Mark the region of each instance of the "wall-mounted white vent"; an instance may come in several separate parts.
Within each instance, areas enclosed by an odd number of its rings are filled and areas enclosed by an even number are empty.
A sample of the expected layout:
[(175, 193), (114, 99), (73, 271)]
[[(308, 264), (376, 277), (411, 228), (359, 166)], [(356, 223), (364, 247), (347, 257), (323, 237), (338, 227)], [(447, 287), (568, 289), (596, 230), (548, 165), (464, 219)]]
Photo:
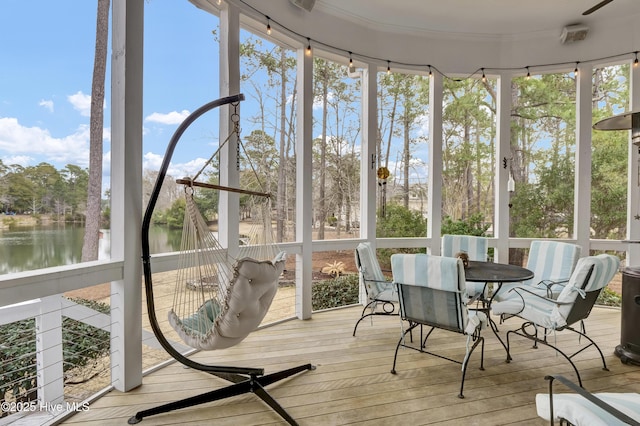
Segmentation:
[(315, 0), (290, 0), (290, 2), (296, 6), (306, 10), (310, 12), (314, 6), (315, 4)]
[(562, 44), (571, 43), (585, 39), (588, 33), (589, 29), (586, 25), (570, 25), (563, 28), (561, 35), (560, 40)]

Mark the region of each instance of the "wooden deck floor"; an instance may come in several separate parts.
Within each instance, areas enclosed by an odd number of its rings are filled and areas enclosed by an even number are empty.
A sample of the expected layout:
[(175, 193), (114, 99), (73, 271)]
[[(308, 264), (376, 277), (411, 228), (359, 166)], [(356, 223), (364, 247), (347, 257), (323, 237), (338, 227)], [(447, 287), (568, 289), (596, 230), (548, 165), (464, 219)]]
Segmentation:
[[(396, 375), (389, 374), (400, 329), (398, 317), (375, 317), (373, 323), (362, 322), (357, 337), (352, 337), (352, 328), (361, 311), (357, 307), (314, 314), (309, 321), (291, 321), (255, 332), (241, 344), (227, 350), (195, 354), (195, 358), (218, 364), (264, 367), (267, 373), (309, 362), (318, 367), (268, 387), (271, 393), (301, 425), (382, 425), (393, 424), (484, 425), (523, 424), (542, 425), (546, 423), (535, 415), (535, 394), (547, 390), (546, 374), (562, 374), (575, 380), (574, 372), (568, 362), (548, 348), (532, 349), (529, 341), (516, 336), (512, 341), (512, 363), (505, 363), (505, 352), (493, 334), (486, 331), (485, 370), (479, 371), (479, 350), (471, 358), (464, 390), (466, 399), (459, 399), (460, 365), (410, 350), (401, 350)], [(139, 410), (222, 387), (227, 382), (199, 371), (190, 370), (176, 363), (146, 376), (141, 387), (127, 393), (112, 391), (93, 403), (88, 411), (77, 413), (64, 424), (99, 425), (122, 425)], [(586, 326), (590, 336), (600, 344), (610, 370), (604, 372), (596, 350), (588, 350), (577, 357), (585, 388), (591, 391), (640, 392), (640, 367), (623, 365), (612, 352), (620, 340), (620, 310), (608, 308), (595, 308)], [(145, 426), (182, 424), (251, 425), (283, 424), (282, 419), (254, 395), (250, 394), (146, 418), (140, 424)], [(463, 357), (465, 338), (452, 333), (438, 332), (433, 338), (434, 348), (441, 348), (452, 357)], [(579, 339), (572, 333), (557, 333), (557, 343), (577, 347)], [(501, 325), (501, 336), (510, 328), (515, 328), (517, 319)]]

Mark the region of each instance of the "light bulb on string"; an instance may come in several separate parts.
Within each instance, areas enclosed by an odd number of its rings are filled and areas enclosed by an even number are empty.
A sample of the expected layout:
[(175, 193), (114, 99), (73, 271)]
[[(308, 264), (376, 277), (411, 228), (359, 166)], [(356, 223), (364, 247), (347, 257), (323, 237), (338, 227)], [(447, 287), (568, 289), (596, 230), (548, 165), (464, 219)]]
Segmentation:
[[(624, 55), (634, 54), (633, 67), (637, 67), (640, 62), (638, 58), (638, 54), (640, 51), (634, 51), (618, 55), (616, 57), (621, 57)], [(262, 15), (267, 19), (266, 28), (266, 33), (271, 36), (272, 30), (270, 23), (271, 18), (266, 15)], [(307, 37), (308, 43), (306, 49), (306, 56), (312, 56), (312, 50), (309, 37)], [(353, 52), (349, 50), (349, 66), (353, 67)], [(580, 61), (576, 61), (574, 71), (576, 77), (579, 73), (579, 65)], [(482, 81), (486, 83), (486, 70), (483, 66), (482, 71)], [(530, 79), (530, 66), (526, 66), (526, 79)], [(391, 74), (390, 60), (387, 60), (387, 74)], [(429, 67), (429, 76), (433, 75), (432, 65), (425, 65)], [(216, 4), (220, 6), (224, 2), (221, 0), (214, 0)], [(543, 67), (550, 64), (536, 64), (535, 67)], [(605, 57), (607, 58), (592, 59), (592, 61), (602, 59), (609, 59), (612, 57)], [(328, 46), (339, 50), (342, 48), (335, 46)], [(500, 68), (491, 68), (498, 71), (502, 70)], [(562, 65), (568, 65), (572, 62), (567, 62)], [(448, 77), (444, 74), (440, 73), (444, 78)], [(382, 60), (382, 58), (371, 58), (373, 59)], [(288, 29), (283, 26), (284, 31)], [(301, 33), (296, 35), (302, 35)]]

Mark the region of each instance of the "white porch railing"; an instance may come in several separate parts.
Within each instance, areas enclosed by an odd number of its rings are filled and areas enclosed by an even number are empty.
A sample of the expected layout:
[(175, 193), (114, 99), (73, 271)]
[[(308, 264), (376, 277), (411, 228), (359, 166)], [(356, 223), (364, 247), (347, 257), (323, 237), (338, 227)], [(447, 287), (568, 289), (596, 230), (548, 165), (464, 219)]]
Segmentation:
[[(130, 325), (122, 322), (118, 323), (111, 320), (111, 316), (78, 304), (63, 297), (63, 293), (123, 279), (124, 261), (99, 261), (0, 276), (0, 326), (29, 318), (35, 318), (36, 328), (36, 375), (38, 407), (53, 407), (64, 402), (64, 383), (62, 321), (65, 316), (103, 330), (110, 331), (111, 341), (124, 334)], [(421, 248), (429, 245), (430, 241), (425, 238), (403, 239), (378, 239), (377, 244), (379, 248)], [(313, 251), (340, 250), (353, 250), (360, 240), (320, 241), (313, 243)], [(177, 254), (163, 254), (152, 257), (153, 273), (175, 270), (177, 266)], [(597, 250), (610, 250), (624, 252), (628, 251), (629, 243), (621, 241), (593, 240), (590, 248)], [(125, 354), (118, 351), (111, 351), (111, 365), (126, 363)], [(527, 248), (532, 239), (515, 239), (508, 242), (510, 246), (516, 248)], [(155, 339), (150, 331), (142, 330), (142, 343), (152, 346)], [(282, 245), (288, 253), (299, 254), (301, 246), (295, 243)], [(122, 309), (117, 303), (117, 297), (111, 307), (112, 311)], [(300, 296), (296, 293), (296, 299), (291, 303), (296, 303)]]

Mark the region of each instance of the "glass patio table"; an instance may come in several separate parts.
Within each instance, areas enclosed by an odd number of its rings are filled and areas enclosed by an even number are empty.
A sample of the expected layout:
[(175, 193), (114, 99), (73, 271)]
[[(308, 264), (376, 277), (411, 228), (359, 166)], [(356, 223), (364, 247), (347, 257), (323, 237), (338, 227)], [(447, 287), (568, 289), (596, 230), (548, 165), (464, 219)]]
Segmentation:
[[(472, 282), (481, 282), (485, 283), (485, 291), (482, 292), (483, 296), (481, 300), (483, 307), (475, 309), (485, 312), (491, 329), (502, 345), (507, 350), (505, 343), (499, 336), (497, 326), (491, 318), (490, 314), (491, 304), (495, 296), (501, 288), (503, 283), (526, 281), (534, 277), (534, 273), (528, 269), (515, 265), (477, 261), (469, 261), (468, 266), (464, 268), (465, 272), (465, 280)], [(496, 285), (489, 293), (485, 295), (487, 288), (491, 285)]]

